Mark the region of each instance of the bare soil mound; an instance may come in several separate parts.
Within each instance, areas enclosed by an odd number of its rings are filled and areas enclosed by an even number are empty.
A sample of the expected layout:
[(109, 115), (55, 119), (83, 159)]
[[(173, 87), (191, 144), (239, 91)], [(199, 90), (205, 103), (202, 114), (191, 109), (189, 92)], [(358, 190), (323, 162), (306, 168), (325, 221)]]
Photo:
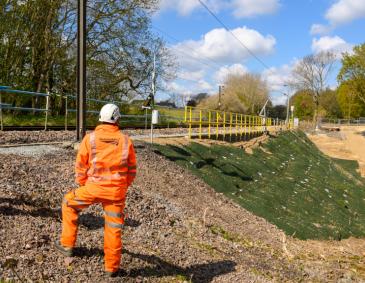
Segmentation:
[(308, 135), (312, 142), (324, 153), (332, 157), (343, 159), (349, 159), (358, 161), (359, 165), (359, 169), (362, 176), (365, 177), (365, 137), (363, 134), (365, 130), (365, 127), (361, 126), (342, 126), (340, 132), (331, 133), (325, 132), (314, 134)]

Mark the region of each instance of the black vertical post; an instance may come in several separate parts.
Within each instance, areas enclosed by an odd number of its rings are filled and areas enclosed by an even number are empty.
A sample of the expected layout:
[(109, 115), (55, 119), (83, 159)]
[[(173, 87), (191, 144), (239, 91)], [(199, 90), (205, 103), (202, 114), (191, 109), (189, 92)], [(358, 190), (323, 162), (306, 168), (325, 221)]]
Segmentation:
[(77, 118), (76, 126), (77, 136), (77, 141), (81, 140), (84, 136), (86, 132), (85, 122), (86, 106), (86, 0), (78, 0), (78, 23), (77, 46), (78, 51), (77, 58)]

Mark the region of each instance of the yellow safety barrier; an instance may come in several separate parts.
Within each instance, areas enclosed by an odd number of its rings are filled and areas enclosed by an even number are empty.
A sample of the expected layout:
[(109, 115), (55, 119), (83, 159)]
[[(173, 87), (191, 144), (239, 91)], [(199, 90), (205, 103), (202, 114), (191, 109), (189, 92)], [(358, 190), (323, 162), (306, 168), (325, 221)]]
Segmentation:
[(285, 125), (285, 121), (271, 118), (266, 118), (259, 116), (245, 115), (245, 114), (213, 110), (201, 109), (188, 106), (185, 107), (184, 122), (188, 128), (188, 134), (190, 139), (193, 135), (201, 138), (204, 136), (211, 138), (213, 134), (217, 140), (221, 136), (225, 139), (227, 135), (231, 140), (232, 136), (239, 137), (243, 137), (257, 135), (266, 131), (274, 131), (288, 129), (292, 128), (291, 121), (286, 128)]

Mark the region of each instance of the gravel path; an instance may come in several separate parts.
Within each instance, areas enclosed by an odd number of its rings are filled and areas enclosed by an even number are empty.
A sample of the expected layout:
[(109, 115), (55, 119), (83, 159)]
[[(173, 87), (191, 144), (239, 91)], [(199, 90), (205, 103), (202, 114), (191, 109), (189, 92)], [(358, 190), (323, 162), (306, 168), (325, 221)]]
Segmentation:
[(136, 143), (137, 156), (139, 166), (137, 179), (128, 194), (126, 227), (123, 234), (124, 244), (122, 269), (126, 272), (116, 279), (107, 279), (103, 274), (103, 224), (102, 211), (99, 205), (92, 206), (81, 213), (79, 221), (79, 233), (76, 254), (73, 258), (64, 258), (54, 251), (52, 243), (59, 235), (61, 226), (59, 209), (64, 193), (75, 186), (73, 181), (75, 152), (71, 150), (61, 149), (50, 152), (44, 151), (40, 154), (26, 155), (0, 153), (0, 248), (0, 279), (35, 282), (180, 282), (191, 280), (193, 282), (290, 282), (309, 281), (324, 282), (345, 278), (346, 271), (331, 262), (316, 262), (298, 257), (302, 252), (299, 242), (288, 237), (288, 247), (297, 247), (296, 255), (290, 254), (283, 243), (283, 233), (271, 224), (241, 208), (215, 191), (184, 169), (158, 155), (145, 143)]
[[(52, 142), (75, 141), (76, 137), (75, 131), (4, 131), (0, 132), (0, 145), (7, 144), (22, 144), (29, 143)], [(187, 129), (183, 128), (171, 128), (169, 129), (155, 129), (154, 132), (156, 135), (160, 135), (179, 134), (187, 133)], [(128, 129), (122, 131), (131, 136), (139, 136), (150, 135), (150, 130), (139, 129), (133, 130)]]
[(0, 146), (0, 155), (3, 154), (7, 155), (11, 154), (18, 155), (33, 157), (37, 156), (41, 156), (49, 154), (54, 154), (52, 153), (64, 151), (62, 148), (51, 145), (38, 145), (36, 146), (23, 146), (13, 147), (1, 148)]

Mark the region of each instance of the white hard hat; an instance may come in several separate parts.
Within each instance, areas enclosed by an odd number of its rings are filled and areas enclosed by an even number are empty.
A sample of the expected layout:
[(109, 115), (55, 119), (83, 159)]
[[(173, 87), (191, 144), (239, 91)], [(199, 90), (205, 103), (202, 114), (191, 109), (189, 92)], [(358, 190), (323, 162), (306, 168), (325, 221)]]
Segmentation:
[(105, 105), (101, 108), (99, 116), (99, 122), (114, 123), (114, 125), (121, 116), (118, 106), (115, 105), (110, 103)]

